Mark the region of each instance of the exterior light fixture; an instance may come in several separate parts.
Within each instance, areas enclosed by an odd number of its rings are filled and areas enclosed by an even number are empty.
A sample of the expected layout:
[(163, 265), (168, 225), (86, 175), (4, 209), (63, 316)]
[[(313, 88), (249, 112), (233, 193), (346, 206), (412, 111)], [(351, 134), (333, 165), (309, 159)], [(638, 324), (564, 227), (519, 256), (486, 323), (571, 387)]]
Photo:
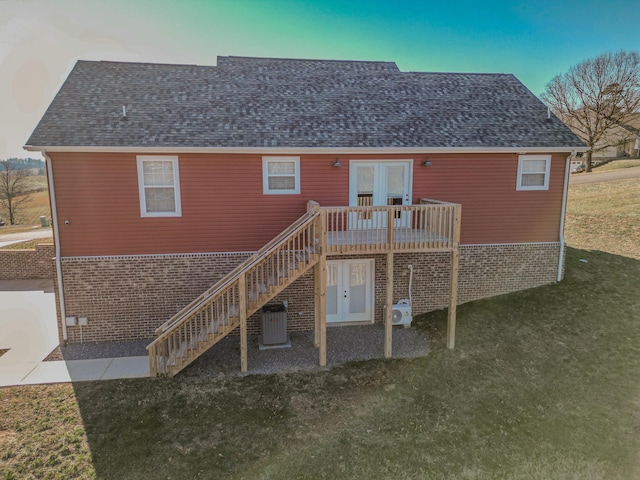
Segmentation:
[(432, 162), (427, 159), (427, 160), (424, 161), (423, 166), (428, 167), (432, 166)]
[(342, 165), (337, 157), (336, 160), (333, 164), (333, 167), (341, 167)]

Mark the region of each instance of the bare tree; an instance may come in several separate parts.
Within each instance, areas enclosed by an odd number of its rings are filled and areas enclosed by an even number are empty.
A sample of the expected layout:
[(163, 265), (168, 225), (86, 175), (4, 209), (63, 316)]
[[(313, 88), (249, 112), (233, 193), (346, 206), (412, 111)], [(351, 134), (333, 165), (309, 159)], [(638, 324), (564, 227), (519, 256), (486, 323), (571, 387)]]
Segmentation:
[(29, 200), (28, 193), (27, 177), (29, 176), (29, 171), (25, 169), (17, 169), (12, 160), (0, 160), (0, 207), (7, 212), (9, 223), (13, 226), (17, 221), (17, 215), (23, 205)]
[(592, 171), (592, 153), (625, 142), (633, 131), (626, 127), (632, 115), (640, 111), (640, 53), (620, 51), (615, 53), (606, 53), (573, 66), (565, 74), (554, 77), (546, 86), (542, 98), (558, 117), (570, 127), (588, 146), (586, 162), (586, 171)]

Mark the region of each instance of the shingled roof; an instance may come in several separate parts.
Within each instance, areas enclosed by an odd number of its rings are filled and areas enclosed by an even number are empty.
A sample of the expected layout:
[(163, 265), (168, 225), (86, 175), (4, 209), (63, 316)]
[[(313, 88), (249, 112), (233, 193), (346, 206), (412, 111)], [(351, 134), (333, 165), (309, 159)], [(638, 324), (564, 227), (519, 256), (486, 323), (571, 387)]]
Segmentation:
[(28, 141), (32, 147), (90, 147), (317, 148), (481, 148), (582, 147), (582, 142), (553, 115), (548, 121), (546, 106), (511, 74), (420, 73), (402, 72), (391, 62), (337, 61), (218, 57), (217, 66), (78, 61)]

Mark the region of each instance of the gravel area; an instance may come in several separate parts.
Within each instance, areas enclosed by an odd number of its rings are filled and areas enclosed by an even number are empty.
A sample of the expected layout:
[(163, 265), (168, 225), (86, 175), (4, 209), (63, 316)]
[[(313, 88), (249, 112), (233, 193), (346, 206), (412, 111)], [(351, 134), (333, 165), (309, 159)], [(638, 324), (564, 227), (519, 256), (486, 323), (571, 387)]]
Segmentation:
[[(320, 368), (318, 350), (313, 345), (313, 332), (290, 332), (291, 348), (260, 350), (258, 336), (250, 336), (248, 340), (248, 374), (268, 374)], [(383, 358), (384, 348), (384, 327), (380, 324), (372, 325), (336, 327), (327, 328), (327, 366), (331, 368), (352, 361), (356, 361)], [(208, 375), (240, 374), (240, 339), (236, 335), (225, 338), (183, 371), (181, 375)], [(393, 358), (412, 358), (428, 355), (428, 342), (424, 333), (414, 328), (393, 328)]]
[(76, 360), (102, 358), (109, 358), (139, 356), (147, 356), (146, 346), (153, 340), (141, 340), (129, 342), (114, 342), (94, 343), (74, 344), (58, 347), (50, 354), (45, 359), (45, 361), (66, 360)]
[[(310, 370), (319, 368), (319, 350), (313, 346), (313, 332), (290, 332), (290, 348), (259, 349), (259, 337), (251, 334), (248, 339), (248, 374), (268, 374), (288, 372), (298, 370)], [(331, 368), (348, 362), (384, 358), (384, 327), (380, 324), (372, 325), (332, 327), (327, 328), (327, 367)], [(180, 375), (198, 376), (202, 375), (215, 377), (221, 375), (240, 374), (240, 336), (227, 336), (183, 371)], [(136, 356), (147, 356), (146, 347), (152, 340), (144, 340), (132, 342), (97, 343), (75, 344), (57, 348), (44, 360), (72, 360)], [(393, 332), (393, 358), (412, 358), (428, 355), (428, 342), (424, 333), (414, 328), (394, 327)]]

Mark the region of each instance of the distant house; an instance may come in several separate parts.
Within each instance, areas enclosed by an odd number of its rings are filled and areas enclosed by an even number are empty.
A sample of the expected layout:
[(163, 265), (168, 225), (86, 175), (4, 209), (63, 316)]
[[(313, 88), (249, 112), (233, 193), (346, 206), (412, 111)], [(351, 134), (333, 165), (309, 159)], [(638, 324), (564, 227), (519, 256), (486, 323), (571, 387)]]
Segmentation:
[(28, 141), (27, 150), (41, 152), (47, 159), (57, 252), (57, 289), (61, 342), (149, 339), (152, 374), (174, 374), (231, 331), (241, 332), (241, 369), (246, 370), (247, 333), (259, 331), (259, 310), (266, 302), (287, 301), (289, 330), (314, 330), (321, 365), (326, 362), (326, 326), (386, 322), (385, 355), (392, 355), (391, 328), (398, 301), (408, 298), (412, 283), (412, 315), (449, 307), (449, 346), (453, 347), (456, 304), (561, 280), (564, 263), (563, 223), (569, 165), (571, 154), (586, 150), (582, 142), (556, 118), (547, 119), (547, 109), (514, 75), (401, 72), (394, 63), (223, 57), (213, 66), (78, 61)]
[(622, 139), (618, 145), (616, 153), (618, 157), (633, 157), (640, 158), (640, 114), (635, 114), (629, 118), (625, 124), (620, 127), (622, 131), (620, 135)]
[(612, 125), (597, 143), (594, 147), (594, 151), (592, 157), (595, 165), (612, 159), (624, 157), (632, 157), (636, 155), (634, 151), (635, 141), (640, 138), (640, 114), (630, 116), (624, 123)]

